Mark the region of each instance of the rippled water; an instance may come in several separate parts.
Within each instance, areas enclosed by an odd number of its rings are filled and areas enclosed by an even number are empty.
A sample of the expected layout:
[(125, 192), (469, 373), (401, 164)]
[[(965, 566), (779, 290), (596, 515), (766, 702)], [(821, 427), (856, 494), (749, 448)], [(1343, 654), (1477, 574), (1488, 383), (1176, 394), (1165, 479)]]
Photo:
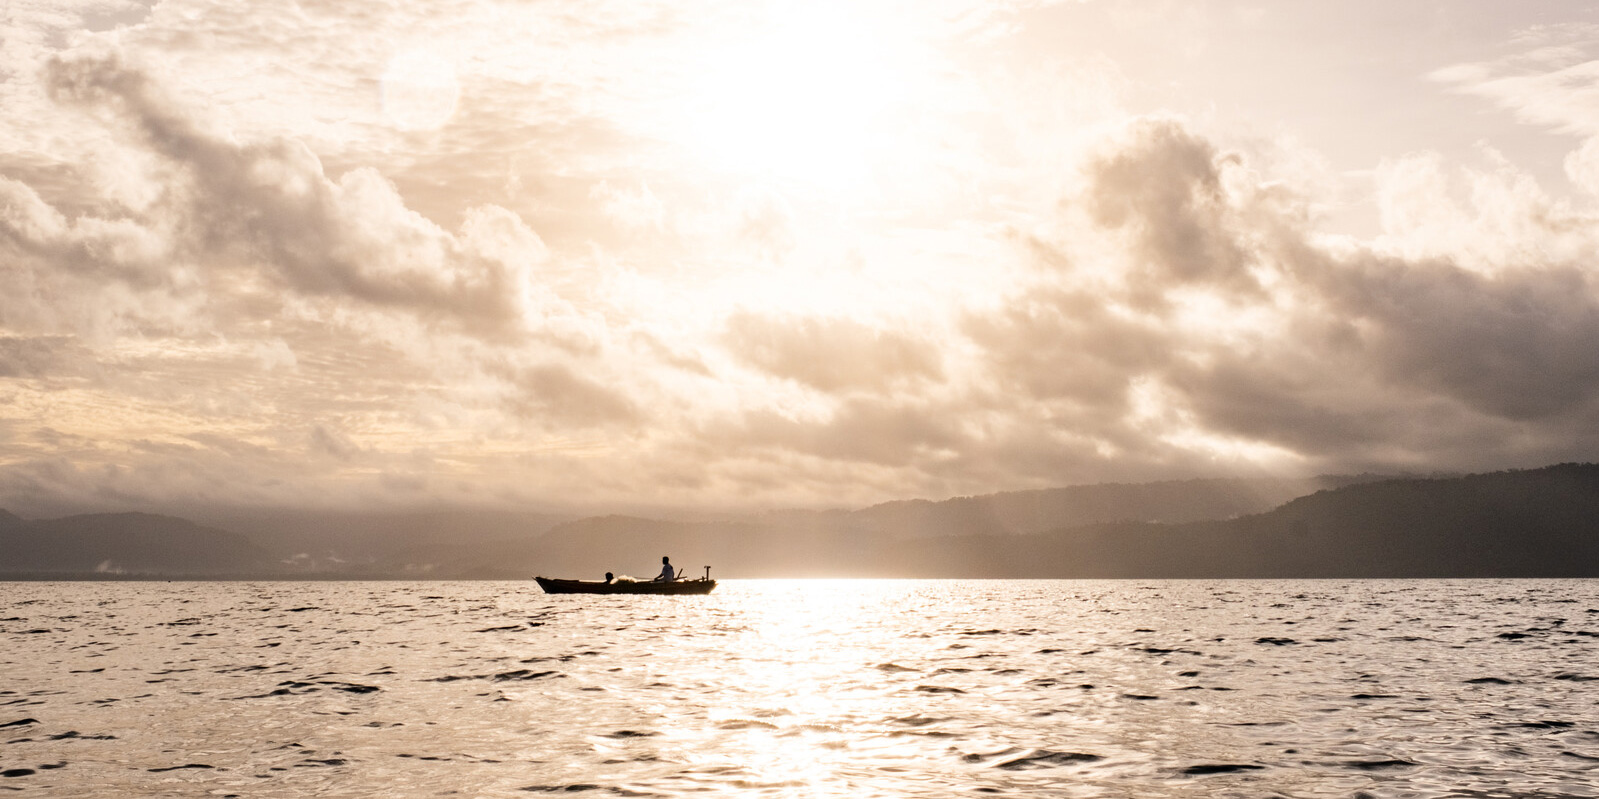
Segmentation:
[(794, 581), (727, 581), (710, 597), (546, 597), (532, 583), (0, 583), (0, 788), (48, 796), (526, 796), (553, 793), (599, 796), (1038, 796), (1551, 797), (1599, 795), (1599, 581)]

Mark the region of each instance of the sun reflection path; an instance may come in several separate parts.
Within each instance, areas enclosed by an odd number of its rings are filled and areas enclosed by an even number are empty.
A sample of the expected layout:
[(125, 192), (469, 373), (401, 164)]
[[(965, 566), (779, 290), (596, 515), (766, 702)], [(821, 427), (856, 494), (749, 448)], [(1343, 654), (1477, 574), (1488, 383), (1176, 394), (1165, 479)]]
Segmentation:
[[(1047, 788), (1056, 796), (1092, 796), (1093, 771), (1117, 780), (1126, 769), (1152, 768), (1118, 743), (1124, 725), (1106, 723), (1106, 708), (1122, 710), (1117, 693), (1082, 690), (1075, 681), (1103, 683), (1103, 678), (1036, 670), (1042, 648), (1050, 661), (1065, 657), (1057, 631), (1076, 639), (1090, 604), (1057, 602), (1057, 593), (985, 582), (858, 580), (730, 580), (714, 594), (688, 602), (632, 597), (626, 602), (581, 602), (559, 597), (539, 600), (570, 615), (559, 627), (580, 652), (560, 669), (572, 678), (504, 688), (523, 727), (508, 758), (538, 763), (539, 790), (605, 784), (666, 795), (700, 792), (744, 796), (945, 796), (955, 786)], [(1123, 674), (1112, 682), (1141, 682)], [(558, 719), (542, 711), (558, 706)]]
[[(744, 624), (733, 647), (741, 654), (736, 661), (717, 665), (720, 679), (738, 688), (735, 699), (744, 703), (714, 706), (709, 713), (711, 737), (703, 751), (723, 753), (703, 758), (694, 766), (709, 769), (735, 764), (747, 773), (747, 787), (796, 791), (809, 797), (858, 794), (859, 779), (867, 770), (880, 772), (888, 761), (903, 760), (909, 773), (921, 759), (913, 745), (887, 736), (889, 720), (916, 714), (921, 699), (884, 691), (881, 682), (884, 653), (908, 659), (923, 659), (932, 638), (904, 635), (921, 625), (915, 619), (927, 611), (931, 601), (898, 581), (842, 580), (763, 581), (759, 591), (747, 594), (740, 615)], [(885, 639), (899, 639), (902, 646), (885, 646)], [(725, 757), (728, 752), (742, 753), (735, 763)], [(885, 735), (861, 735), (874, 727)]]

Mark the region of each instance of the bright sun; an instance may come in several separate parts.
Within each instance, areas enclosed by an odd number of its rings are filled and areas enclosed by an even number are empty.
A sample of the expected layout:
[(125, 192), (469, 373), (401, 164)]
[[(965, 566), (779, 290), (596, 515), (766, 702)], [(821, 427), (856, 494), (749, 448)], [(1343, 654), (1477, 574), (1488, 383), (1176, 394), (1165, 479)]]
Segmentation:
[(892, 127), (917, 74), (911, 48), (871, 20), (850, 15), (847, 6), (796, 4), (762, 22), (753, 34), (709, 48), (695, 61), (698, 68), (684, 113), (682, 136), (704, 161), (716, 168), (750, 176), (851, 184), (868, 178), (875, 154), (891, 140)]
[(425, 49), (411, 49), (399, 53), (392, 58), (380, 81), (381, 101), (384, 114), (395, 127), (406, 131), (435, 130), (447, 123), (454, 114), (460, 97), (460, 87), (453, 65), (448, 61)]

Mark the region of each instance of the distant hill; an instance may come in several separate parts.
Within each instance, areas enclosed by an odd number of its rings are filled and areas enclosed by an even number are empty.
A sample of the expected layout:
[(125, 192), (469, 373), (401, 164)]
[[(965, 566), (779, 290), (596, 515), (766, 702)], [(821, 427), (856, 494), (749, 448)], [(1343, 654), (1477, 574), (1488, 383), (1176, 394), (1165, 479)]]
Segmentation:
[[(1177, 523), (1127, 521), (1066, 525), (1042, 532), (1015, 533), (995, 522), (986, 534), (933, 536), (928, 530), (985, 529), (977, 514), (960, 515), (983, 502), (906, 504), (923, 518), (914, 525), (863, 530), (851, 514), (817, 514), (808, 525), (667, 522), (623, 517), (589, 519), (557, 527), (540, 540), (497, 553), (493, 562), (505, 577), (535, 572), (555, 576), (597, 577), (607, 570), (651, 574), (663, 553), (694, 574), (707, 562), (715, 575), (744, 577), (823, 576), (1106, 578), (1599, 576), (1599, 464), (1569, 464), (1533, 470), (1433, 479), (1346, 480), (1343, 486), (1290, 500), (1274, 509), (1235, 518)], [(949, 518), (928, 511), (942, 507), (957, 509)], [(465, 561), (453, 567), (472, 571)]]
[[(693, 575), (700, 575), (705, 564), (713, 566), (712, 576), (761, 577), (814, 577), (852, 573), (847, 565), (880, 551), (885, 541), (842, 527), (817, 526), (787, 530), (763, 522), (746, 520), (701, 522), (667, 521), (621, 516), (594, 517), (558, 526), (539, 539), (494, 551), (493, 561), (467, 557), (448, 570), (463, 573), (525, 577), (534, 574), (599, 578), (605, 571), (651, 578), (659, 571), (662, 555), (672, 556), (675, 565)], [(492, 572), (484, 568), (484, 563), (493, 563)]]
[(243, 534), (293, 571), (310, 573), (334, 571), (359, 575), (402, 573), (427, 577), (444, 565), (473, 553), (489, 553), (502, 546), (534, 540), (552, 527), (571, 518), (539, 513), (467, 509), (440, 509), (416, 511), (326, 511), (257, 509), (197, 512), (207, 524)]
[(915, 500), (888, 502), (844, 514), (838, 521), (854, 529), (892, 538), (913, 538), (1010, 533), (1036, 533), (1067, 526), (1129, 521), (1173, 523), (1226, 519), (1264, 512), (1295, 498), (1322, 490), (1388, 478), (1374, 474), (1304, 478), (1220, 478), (1142, 483), (1107, 483), (953, 498), (941, 501)]
[(716, 577), (821, 577), (826, 576), (1110, 578), (1599, 576), (1599, 464), (1564, 464), (1539, 469), (1432, 479), (1331, 478), (1332, 488), (1289, 498), (1275, 507), (1237, 514), (1312, 485), (1302, 481), (1201, 481), (1080, 487), (925, 502), (890, 503), (854, 511), (788, 511), (702, 521), (601, 516), (560, 523), (537, 514), (457, 513), (347, 516), (309, 514), (272, 517), (254, 531), (270, 548), (242, 535), (168, 516), (135, 513), (97, 514), (29, 522), (0, 510), (0, 573), (15, 575), (112, 573), (202, 576), (524, 578), (534, 575), (599, 578), (605, 571), (651, 577), (664, 554), (693, 575), (710, 563)]
[(617, 516), (596, 517), (558, 525), (538, 540), (507, 541), (489, 551), (470, 553), (439, 567), (439, 573), (481, 576), (596, 575), (619, 570), (654, 574), (664, 553), (695, 574), (703, 564), (715, 564), (719, 573), (748, 577), (860, 576), (920, 573), (905, 566), (926, 560), (919, 552), (941, 552), (958, 545), (940, 539), (1026, 536), (1052, 529), (1104, 522), (1147, 521), (1178, 522), (1225, 519), (1267, 510), (1320, 489), (1384, 479), (1376, 476), (1361, 475), (1296, 479), (1202, 479), (1134, 484), (1102, 484), (1004, 493), (939, 501), (915, 500), (890, 502), (852, 511), (773, 511), (753, 516), (709, 521), (674, 521)]
[(1024, 537), (975, 536), (935, 542), (898, 561), (888, 573), (942, 576), (1121, 578), (1314, 577), (1599, 577), (1599, 464), (1564, 464), (1538, 469), (1435, 479), (1398, 479), (1344, 487), (1296, 499), (1272, 511), (1232, 520), (1181, 524), (1117, 523), (1070, 527)]
[(190, 576), (208, 576), (257, 572), (276, 568), (266, 552), (242, 536), (214, 528), (203, 527), (185, 519), (145, 513), (116, 513), (79, 515), (50, 520), (26, 521), (0, 510), (0, 573), (95, 573), (130, 574), (153, 573)]
[[(253, 511), (209, 514), (207, 521), (245, 534), (297, 572), (382, 576), (516, 578), (538, 573), (601, 574), (607, 571), (655, 574), (661, 554), (699, 552), (682, 566), (697, 572), (706, 563), (718, 565), (718, 572), (743, 576), (809, 576), (861, 572), (874, 552), (915, 545), (917, 539), (994, 534), (1029, 534), (1065, 525), (1124, 520), (1184, 521), (1225, 518), (1259, 512), (1321, 488), (1378, 478), (1358, 476), (1302, 479), (1202, 479), (1141, 484), (1103, 484), (935, 500), (895, 501), (858, 510), (816, 511), (786, 510), (702, 520), (653, 519), (612, 515), (570, 520), (542, 514), (470, 510), (378, 513)], [(661, 545), (677, 548), (660, 553)]]

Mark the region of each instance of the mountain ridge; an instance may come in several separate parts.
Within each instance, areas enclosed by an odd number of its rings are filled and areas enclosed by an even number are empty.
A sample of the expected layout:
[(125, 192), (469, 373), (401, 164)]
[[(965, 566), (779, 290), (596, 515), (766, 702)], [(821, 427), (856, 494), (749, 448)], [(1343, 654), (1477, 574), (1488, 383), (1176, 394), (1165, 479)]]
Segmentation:
[[(1218, 479), (1070, 487), (926, 501), (896, 501), (851, 511), (782, 511), (705, 520), (662, 519), (612, 514), (563, 521), (538, 514), (482, 514), (474, 522), (446, 514), (408, 519), (406, 526), (386, 527), (376, 515), (348, 533), (347, 541), (379, 541), (389, 548), (367, 559), (300, 560), (249, 536), (157, 513), (89, 514), (30, 522), (0, 509), (0, 574), (254, 575), (281, 578), (525, 578), (531, 576), (597, 576), (606, 571), (652, 574), (665, 554), (692, 575), (711, 564), (717, 577), (1372, 577), (1395, 576), (1599, 576), (1599, 464), (1570, 464), (1463, 476), (1383, 478), (1361, 475), (1306, 480)], [(1256, 511), (1223, 518), (1193, 519), (1263, 504), (1317, 485), (1329, 486)], [(310, 529), (293, 543), (316, 539)]]
[(28, 521), (4, 511), (7, 518), (0, 522), (0, 573), (167, 573), (204, 576), (274, 568), (269, 554), (242, 535), (171, 516), (139, 512), (81, 514), (53, 519)]

